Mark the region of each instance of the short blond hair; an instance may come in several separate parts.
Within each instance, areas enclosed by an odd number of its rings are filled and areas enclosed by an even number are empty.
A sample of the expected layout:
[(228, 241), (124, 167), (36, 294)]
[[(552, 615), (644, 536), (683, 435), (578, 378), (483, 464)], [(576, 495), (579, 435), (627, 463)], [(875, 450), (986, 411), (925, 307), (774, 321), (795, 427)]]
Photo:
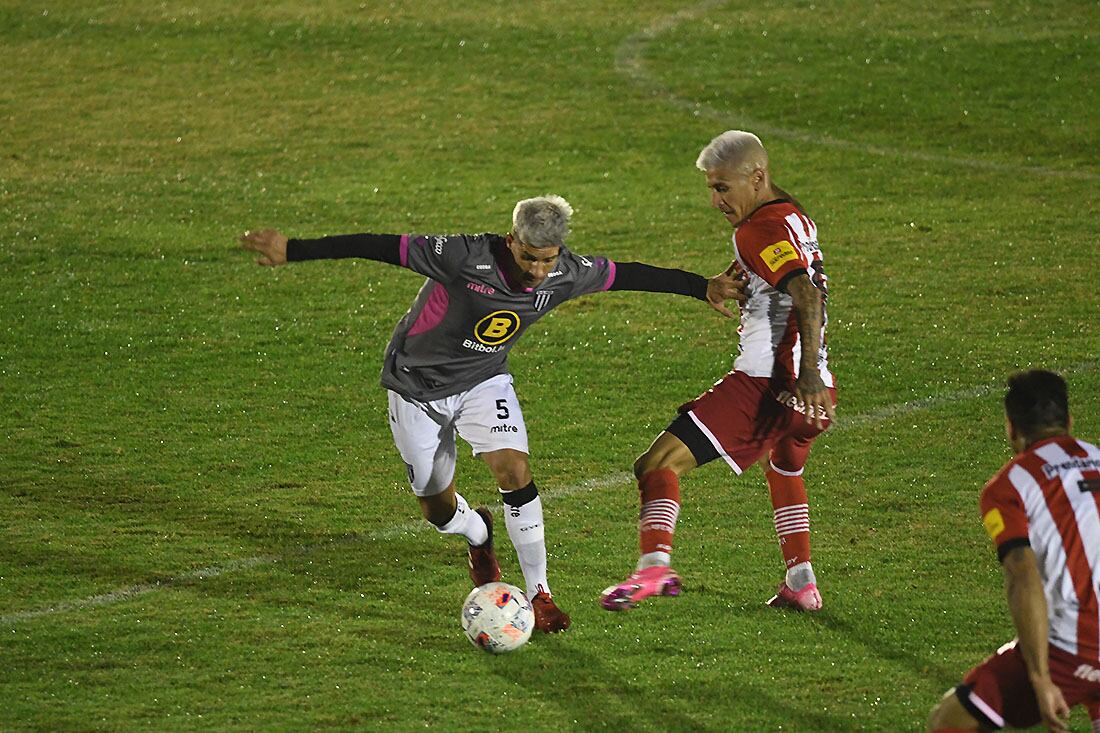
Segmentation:
[(761, 140), (754, 133), (738, 130), (729, 130), (715, 137), (700, 153), (696, 162), (696, 167), (704, 172), (729, 165), (742, 166), (744, 173), (751, 173), (757, 166), (767, 167), (768, 157)]
[(522, 200), (517, 203), (514, 209), (512, 219), (514, 237), (521, 242), (538, 249), (563, 245), (569, 233), (569, 220), (573, 212), (572, 206), (562, 197), (550, 194), (543, 196)]

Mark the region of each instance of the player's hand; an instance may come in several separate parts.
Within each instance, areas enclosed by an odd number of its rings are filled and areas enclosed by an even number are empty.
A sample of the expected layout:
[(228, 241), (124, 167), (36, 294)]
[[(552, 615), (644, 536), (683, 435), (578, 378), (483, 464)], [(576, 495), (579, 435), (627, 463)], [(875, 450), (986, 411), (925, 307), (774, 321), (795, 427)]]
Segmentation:
[(276, 229), (266, 229), (256, 231), (246, 231), (239, 239), (242, 248), (256, 252), (262, 255), (255, 261), (260, 265), (272, 267), (287, 264), (287, 246), (288, 238)]
[(1052, 733), (1065, 733), (1069, 730), (1068, 725), (1069, 708), (1060, 689), (1049, 677), (1041, 680), (1032, 679), (1032, 683), (1043, 722)]
[(830, 392), (822, 380), (819, 374), (813, 371), (803, 370), (800, 374), (794, 386), (794, 394), (801, 402), (805, 409), (805, 422), (814, 424), (816, 428), (820, 430), (824, 428), (824, 419), (835, 420), (835, 409)]
[(747, 299), (744, 290), (747, 280), (743, 273), (736, 271), (733, 264), (726, 271), (708, 279), (707, 292), (707, 301), (710, 306), (728, 318), (733, 318), (735, 314), (724, 305), (727, 300), (734, 300), (741, 304)]

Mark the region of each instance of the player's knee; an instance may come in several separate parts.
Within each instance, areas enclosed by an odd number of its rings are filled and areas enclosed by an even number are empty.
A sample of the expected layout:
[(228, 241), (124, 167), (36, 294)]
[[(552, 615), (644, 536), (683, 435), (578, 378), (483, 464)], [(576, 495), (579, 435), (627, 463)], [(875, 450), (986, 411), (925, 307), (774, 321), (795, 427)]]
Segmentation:
[(519, 451), (507, 449), (482, 454), (500, 488), (510, 490), (522, 488), (531, 482), (532, 476), (527, 455)]
[(926, 722), (926, 733), (936, 733), (944, 728), (944, 704), (942, 700), (934, 706)]
[(633, 466), (634, 474), (637, 479), (641, 479), (645, 474), (653, 471), (662, 469), (673, 468), (673, 462), (670, 455), (667, 451), (656, 450), (651, 448), (636, 459)]
[(926, 729), (929, 733), (934, 733), (944, 730), (978, 730), (978, 723), (957, 700), (953, 689), (948, 691), (934, 707), (927, 718)]

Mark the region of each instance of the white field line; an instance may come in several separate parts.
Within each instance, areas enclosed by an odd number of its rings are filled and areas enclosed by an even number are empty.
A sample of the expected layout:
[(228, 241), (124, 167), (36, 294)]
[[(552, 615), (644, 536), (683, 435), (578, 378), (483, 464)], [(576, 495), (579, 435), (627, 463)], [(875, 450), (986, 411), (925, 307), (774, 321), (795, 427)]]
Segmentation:
[(694, 116), (715, 119), (727, 126), (750, 130), (764, 137), (771, 137), (886, 157), (897, 157), (926, 162), (939, 163), (1000, 172), (1090, 180), (1100, 180), (1100, 174), (1085, 171), (1005, 163), (963, 156), (951, 156), (893, 147), (882, 147), (837, 138), (809, 131), (775, 126), (734, 111), (719, 109), (707, 104), (678, 95), (653, 76), (645, 67), (644, 56), (647, 46), (659, 37), (686, 22), (695, 20), (706, 13), (727, 4), (730, 0), (705, 0), (697, 4), (658, 19), (645, 29), (625, 39), (615, 51), (615, 68), (637, 86), (674, 107), (689, 112)]
[[(921, 411), (931, 410), (958, 402), (968, 401), (1003, 391), (1006, 386), (1005, 381), (961, 389), (947, 394), (937, 395), (885, 406), (868, 412), (845, 417), (841, 413), (829, 432), (833, 432), (862, 427), (887, 421), (893, 418)], [(1067, 378), (1096, 370), (1100, 365), (1099, 361), (1087, 361), (1059, 371), (1062, 376)]]
[[(659, 19), (643, 30), (625, 39), (616, 50), (615, 67), (637, 85), (673, 106), (690, 112), (696, 116), (704, 116), (744, 127), (769, 136), (883, 156), (892, 156), (993, 170), (1096, 180), (1100, 176), (1091, 172), (1006, 164), (965, 157), (945, 156), (901, 149), (871, 146), (795, 129), (778, 127), (737, 115), (676, 95), (647, 72), (642, 60), (646, 47), (659, 36), (711, 10), (727, 4), (729, 0), (706, 0)], [(122, 587), (106, 593), (58, 603), (52, 606), (0, 616), (0, 624), (6, 625), (67, 612), (105, 606), (126, 601), (189, 581), (212, 578), (260, 566), (275, 564), (285, 558), (274, 555), (263, 555), (231, 561), (186, 572), (165, 580)], [(895, 417), (987, 395), (1003, 388), (1001, 384), (991, 384), (892, 405), (866, 413), (838, 419), (830, 433), (885, 421)], [(417, 520), (363, 535), (355, 534), (287, 553), (285, 557), (304, 555), (338, 544), (380, 540), (426, 530), (426, 523)], [(558, 498), (633, 481), (632, 473), (622, 472), (543, 492), (548, 498)], [(1068, 374), (1090, 371), (1096, 368), (1096, 363), (1086, 363), (1064, 372)]]
[[(378, 541), (427, 530), (427, 522), (418, 519), (364, 534), (351, 534), (291, 551), (281, 555), (264, 555), (230, 561), (186, 572), (165, 580), (126, 586), (102, 594), (61, 602), (48, 607), (11, 613), (0, 617), (0, 625), (7, 625), (72, 611), (96, 608), (126, 601), (190, 581), (212, 578), (257, 567), (275, 564), (282, 560), (302, 556), (339, 545)], [(903, 416), (989, 395), (1004, 388), (1003, 382), (960, 389), (951, 393), (899, 403), (848, 417), (839, 416), (829, 433), (867, 426)], [(541, 493), (548, 498), (562, 498), (603, 488), (631, 483), (634, 479), (630, 472), (620, 472), (563, 487), (545, 489)], [(1100, 366), (1100, 362), (1085, 362), (1061, 371), (1064, 376), (1092, 372)]]
[[(0, 617), (0, 625), (7, 625), (68, 612), (106, 606), (130, 600), (192, 581), (212, 578), (257, 567), (275, 564), (283, 560), (302, 556), (339, 545), (379, 541), (426, 530), (429, 526), (423, 520), (404, 522), (404, 523), (365, 534), (350, 534), (288, 552), (283, 555), (263, 555), (229, 561), (182, 573), (167, 579), (121, 587), (105, 593), (61, 602), (48, 607), (11, 613)], [(571, 486), (539, 491), (544, 497), (560, 498), (583, 492), (588, 492), (633, 481), (633, 473), (621, 472), (602, 477), (586, 480)]]

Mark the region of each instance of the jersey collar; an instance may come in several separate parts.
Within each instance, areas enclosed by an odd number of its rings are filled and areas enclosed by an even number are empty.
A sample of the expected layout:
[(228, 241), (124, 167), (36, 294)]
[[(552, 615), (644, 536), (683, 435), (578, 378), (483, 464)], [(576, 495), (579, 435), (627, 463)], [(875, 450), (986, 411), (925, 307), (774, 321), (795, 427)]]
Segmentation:
[(503, 237), (499, 237), (492, 245), (491, 250), (497, 266), (498, 273), (502, 282), (509, 291), (527, 293), (533, 292), (533, 289), (524, 287), (519, 283), (511, 279), (509, 275), (511, 253), (508, 248)]

